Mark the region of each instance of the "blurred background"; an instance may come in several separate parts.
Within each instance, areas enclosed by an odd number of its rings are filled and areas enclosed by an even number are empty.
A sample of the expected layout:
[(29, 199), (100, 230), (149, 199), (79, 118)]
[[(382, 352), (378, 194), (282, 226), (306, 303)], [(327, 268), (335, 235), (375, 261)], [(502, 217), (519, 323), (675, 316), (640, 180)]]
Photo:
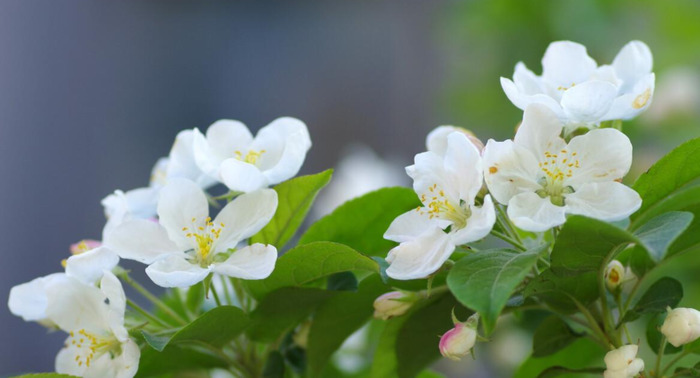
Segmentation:
[[(650, 111), (624, 127), (635, 145), (635, 167), (632, 179), (672, 147), (700, 133), (700, 4), (697, 0), (655, 1), (502, 0), (458, 1), (267, 1), (263, 2), (103, 1), (0, 0), (0, 236), (3, 243), (0, 268), (0, 293), (6, 296), (12, 286), (61, 270), (60, 261), (68, 255), (68, 245), (86, 237), (99, 239), (104, 220), (99, 200), (114, 190), (146, 186), (153, 162), (167, 153), (178, 130), (205, 127), (220, 118), (239, 119), (255, 131), (279, 116), (295, 116), (307, 122), (314, 143), (302, 172), (310, 173), (337, 166), (348, 153), (364, 162), (381, 160), (399, 175), (365, 172), (354, 163), (344, 163), (343, 183), (368, 181), (365, 188), (406, 183), (402, 170), (424, 146), (425, 134), (438, 125), (449, 124), (471, 128), (482, 140), (510, 138), (522, 113), (507, 100), (499, 85), (499, 76), (511, 77), (516, 63), (522, 61), (539, 75), (541, 58), (550, 41), (566, 39), (583, 43), (598, 63), (609, 63), (624, 44), (633, 39), (645, 40), (654, 54), (657, 89)], [(53, 370), (53, 360), (65, 337), (61, 333), (48, 334), (44, 328), (11, 315), (5, 305), (0, 306), (0, 375)], [(516, 330), (494, 334), (494, 341), (477, 350), (478, 362), (442, 363), (437, 368), (454, 376), (510, 376), (528, 353), (530, 334)], [(689, 278), (683, 305), (700, 305), (700, 292)], [(682, 275), (700, 267), (696, 258), (684, 258)]]

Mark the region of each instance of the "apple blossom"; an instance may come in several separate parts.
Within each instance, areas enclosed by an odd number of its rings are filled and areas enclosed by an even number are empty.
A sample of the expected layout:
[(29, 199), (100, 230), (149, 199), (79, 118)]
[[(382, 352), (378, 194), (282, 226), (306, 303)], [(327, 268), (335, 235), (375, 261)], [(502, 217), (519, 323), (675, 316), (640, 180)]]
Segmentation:
[(223, 208), (213, 221), (208, 215), (209, 209), (205, 194), (198, 185), (189, 180), (176, 178), (169, 181), (161, 191), (158, 206), (159, 223), (141, 219), (134, 219), (124, 222), (107, 235), (105, 242), (123, 258), (136, 260), (149, 265), (145, 272), (155, 283), (164, 287), (188, 287), (202, 280), (211, 272), (227, 276), (248, 279), (263, 279), (273, 271), (277, 255), (275, 247), (270, 245), (256, 244), (236, 250), (238, 243), (256, 233), (270, 221), (277, 208), (277, 193), (270, 189), (264, 189), (239, 196)]
[(588, 56), (585, 46), (569, 41), (557, 41), (550, 44), (542, 58), (543, 73), (538, 77), (521, 62), (516, 65), (513, 80), (501, 78), (501, 84), (508, 98), (514, 105), (523, 110), (530, 104), (537, 103), (545, 105), (557, 115), (568, 130), (599, 125), (602, 121), (633, 118), (649, 107), (654, 90), (655, 76), (652, 72), (652, 55), (647, 45), (639, 41), (631, 41), (622, 48), (613, 61), (612, 65), (598, 66), (594, 60)]
[(633, 344), (625, 345), (607, 353), (604, 359), (606, 365), (606, 369), (604, 372), (604, 378), (631, 378), (636, 376), (644, 370), (644, 362), (641, 358), (636, 358), (638, 346)]
[(479, 315), (476, 313), (465, 322), (458, 322), (453, 313), (453, 319), (454, 327), (441, 336), (439, 347), (440, 353), (445, 357), (457, 361), (468, 354), (474, 346), (477, 338), (477, 332)]
[(668, 307), (668, 314), (660, 330), (662, 334), (666, 337), (669, 343), (676, 347), (692, 342), (700, 337), (700, 312), (691, 308), (676, 308), (672, 310)]
[(540, 104), (532, 104), (525, 109), (523, 120), (514, 139), (501, 142), (489, 140), (483, 153), (484, 175), (489, 191), (498, 202), (508, 205), (507, 214), (515, 225), (524, 230), (539, 232), (563, 224), (566, 214), (577, 214), (607, 221), (621, 220), (633, 213), (641, 206), (641, 198), (635, 191), (619, 182), (628, 171), (632, 161), (632, 146), (627, 136), (615, 129), (596, 129), (575, 137), (568, 144), (561, 138), (562, 124), (550, 109)]
[(131, 339), (124, 325), (124, 319), (126, 300), (123, 289), (118, 279), (110, 271), (105, 271), (99, 288), (70, 279), (47, 288), (48, 300), (47, 315), (59, 328), (69, 333), (64, 348), (57, 354), (55, 368), (58, 373), (68, 374), (85, 377), (108, 377), (130, 378), (136, 374), (140, 357), (139, 346)]
[(455, 246), (478, 240), (489, 234), (495, 222), (495, 211), (490, 195), (485, 195), (482, 206), (477, 206), (476, 197), (483, 184), (481, 158), (478, 150), (462, 132), (452, 132), (445, 136), (446, 143), (440, 143), (435, 134), (428, 138), (429, 147), (435, 145), (435, 149), (415, 155), (415, 164), (406, 168), (407, 173), (414, 181), (413, 188), (419, 196), (423, 206), (396, 217), (383, 237), (401, 243), (389, 252), (386, 260), (391, 264), (386, 273), (392, 278), (406, 280), (426, 277), (440, 268), (454, 250)]
[(307, 152), (311, 146), (311, 142), (306, 125), (300, 120), (289, 117), (281, 117), (262, 128), (254, 138), (247, 127), (240, 122), (232, 120), (220, 120), (209, 126), (205, 136), (198, 129), (194, 129), (194, 154), (198, 167), (211, 177), (225, 184), (230, 190), (240, 192), (249, 192), (282, 182), (296, 175), (303, 163)]

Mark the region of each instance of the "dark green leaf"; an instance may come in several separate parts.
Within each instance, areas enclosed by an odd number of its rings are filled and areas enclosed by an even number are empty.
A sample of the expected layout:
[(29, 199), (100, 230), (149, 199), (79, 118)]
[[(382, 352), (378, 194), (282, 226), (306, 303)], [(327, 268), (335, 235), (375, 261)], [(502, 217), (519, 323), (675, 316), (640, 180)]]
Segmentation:
[(14, 378), (78, 378), (75, 376), (65, 374), (51, 373), (29, 373), (31, 374), (27, 374), (19, 376), (15, 376)]
[(559, 316), (551, 315), (544, 320), (535, 331), (533, 339), (533, 357), (544, 357), (555, 353), (564, 348), (583, 335), (576, 334)]
[(327, 290), (340, 291), (356, 291), (358, 287), (357, 279), (352, 272), (342, 272), (333, 274), (328, 277)]
[(321, 240), (338, 242), (349, 246), (367, 255), (385, 256), (388, 250), (396, 244), (384, 239), (383, 235), (395, 218), (405, 212), (417, 207), (421, 204), (414, 191), (407, 188), (395, 187), (381, 189), (347, 202), (328, 215), (312, 225), (299, 241), (299, 245)]
[(653, 218), (644, 224), (635, 231), (635, 235), (645, 246), (654, 261), (659, 262), (664, 258), (669, 247), (688, 227), (691, 223), (693, 219), (693, 214), (688, 212), (684, 212), (672, 211)]
[(189, 371), (210, 369), (215, 368), (225, 368), (229, 365), (224, 361), (212, 355), (193, 350), (181, 348), (170, 344), (164, 351), (159, 352), (151, 348), (144, 348), (142, 349), (136, 378), (157, 377), (163, 374), (175, 372), (182, 373)]
[(547, 378), (558, 377), (562, 375), (569, 374), (574, 374), (577, 376), (581, 374), (587, 374), (602, 375), (605, 370), (606, 369), (602, 367), (598, 368), (583, 368), (575, 369), (567, 368), (560, 366), (555, 366), (548, 368), (539, 374), (537, 378)]
[(282, 334), (291, 330), (310, 315), (322, 302), (337, 293), (319, 289), (309, 288), (286, 287), (277, 290), (266, 296), (251, 315), (251, 324), (246, 333), (254, 340), (268, 342), (276, 341)]
[(332, 170), (327, 170), (317, 174), (297, 177), (277, 185), (274, 189), (278, 195), (278, 206), (275, 214), (270, 222), (257, 234), (251, 237), (250, 242), (255, 243), (271, 244), (280, 249), (292, 238), (306, 216), (311, 205), (319, 192), (329, 181), (332, 175)]
[(630, 322), (635, 320), (643, 314), (652, 313), (660, 313), (665, 312), (667, 307), (674, 307), (679, 303), (683, 296), (683, 289), (680, 282), (670, 277), (663, 277), (650, 286), (649, 288), (642, 296), (636, 304), (633, 309), (627, 311), (622, 319), (620, 323)]
[(203, 302), (205, 296), (205, 292), (204, 283), (200, 281), (198, 284), (191, 286), (187, 292), (186, 305), (189, 310), (194, 313), (198, 313)]
[(448, 275), (447, 280), (448, 286), (457, 299), (467, 307), (479, 313), (486, 333), (490, 334), (501, 311), (516, 288), (523, 280), (538, 260), (539, 250), (525, 253), (517, 253), (505, 250), (488, 250), (466, 256), (457, 262)]
[[(607, 351), (598, 344), (588, 338), (581, 338), (554, 354), (540, 358), (528, 357), (517, 370), (513, 376), (515, 378), (528, 378), (537, 377), (549, 368), (556, 366), (563, 367), (570, 369), (585, 369), (602, 362)], [(593, 374), (592, 377), (599, 376), (601, 374)], [(573, 375), (570, 377), (580, 377), (580, 375)]]
[(250, 292), (255, 298), (261, 298), (276, 289), (289, 286), (300, 286), (326, 276), (339, 272), (359, 270), (378, 272), (378, 264), (370, 258), (361, 254), (349, 247), (341, 244), (330, 242), (316, 242), (296, 247), (290, 250), (277, 260), (275, 271), (266, 279), (254, 281), (247, 281), (247, 285)]
[(279, 351), (273, 351), (268, 354), (267, 360), (265, 363), (263, 371), (263, 378), (284, 378), (285, 366), (284, 359), (282, 355)]
[(568, 275), (560, 276), (554, 273), (551, 269), (547, 269), (529, 283), (523, 292), (526, 297), (536, 297), (542, 300), (554, 309), (563, 313), (572, 313), (577, 311), (577, 307), (571, 298), (574, 298), (585, 306), (597, 299), (599, 295), (597, 283), (597, 272), (590, 272), (574, 276)]
[[(665, 315), (660, 313), (661, 314), (656, 314), (649, 319), (646, 330), (647, 341), (650, 347), (654, 353), (658, 354), (660, 350), (662, 340), (662, 335), (660, 331), (660, 328), (665, 318)], [(677, 353), (683, 349), (679, 347), (675, 347), (669, 343), (667, 343), (663, 354), (670, 354)]]

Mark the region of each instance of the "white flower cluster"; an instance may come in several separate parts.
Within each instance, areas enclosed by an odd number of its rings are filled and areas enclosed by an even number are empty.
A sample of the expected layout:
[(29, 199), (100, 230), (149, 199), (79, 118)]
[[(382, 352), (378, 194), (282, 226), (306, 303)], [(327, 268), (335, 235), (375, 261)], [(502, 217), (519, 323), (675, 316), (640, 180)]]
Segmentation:
[(552, 42), (543, 59), (544, 72), (539, 78), (518, 62), (513, 81), (502, 79), (502, 85), (509, 99), (524, 111), (523, 120), (512, 140), (500, 141), (489, 140), (485, 147), (467, 130), (442, 126), (427, 136), (427, 152), (415, 155), (415, 164), (406, 168), (423, 206), (400, 216), (391, 224), (383, 237), (401, 243), (389, 252), (387, 274), (396, 279), (424, 278), (436, 272), (458, 246), (481, 239), (489, 234), (497, 220), (496, 208), (506, 205), (508, 221), (524, 231), (542, 232), (564, 224), (567, 214), (577, 214), (607, 221), (622, 220), (641, 207), (641, 198), (635, 191), (620, 182), (632, 164), (632, 146), (628, 137), (616, 128), (603, 127), (602, 121), (630, 119), (649, 107), (654, 87), (651, 52), (643, 42), (635, 41), (628, 43), (617, 56), (612, 65), (599, 66), (587, 55), (585, 47), (573, 42)]
[[(134, 377), (138, 368), (140, 350), (125, 328), (126, 298), (119, 279), (112, 273), (121, 258), (134, 260), (147, 264), (146, 273), (158, 285), (165, 287), (188, 287), (201, 281), (211, 273), (243, 279), (261, 279), (271, 275), (277, 258), (275, 246), (260, 244), (240, 244), (264, 227), (274, 215), (277, 208), (277, 192), (266, 187), (289, 179), (297, 174), (311, 145), (306, 124), (294, 118), (279, 118), (260, 130), (255, 138), (242, 123), (223, 119), (210, 126), (204, 135), (197, 129), (183, 131), (178, 134), (168, 157), (160, 158), (153, 169), (149, 186), (124, 192), (118, 190), (102, 201), (107, 219), (101, 241), (85, 240), (71, 247), (72, 256), (63, 262), (66, 272), (52, 274), (11, 288), (8, 304), (11, 312), (27, 321), (36, 321), (48, 327), (58, 328), (70, 334), (65, 346), (57, 355), (56, 372), (87, 377)], [(204, 191), (218, 183), (228, 186), (228, 202), (213, 219), (209, 215), (209, 205), (213, 197)]]

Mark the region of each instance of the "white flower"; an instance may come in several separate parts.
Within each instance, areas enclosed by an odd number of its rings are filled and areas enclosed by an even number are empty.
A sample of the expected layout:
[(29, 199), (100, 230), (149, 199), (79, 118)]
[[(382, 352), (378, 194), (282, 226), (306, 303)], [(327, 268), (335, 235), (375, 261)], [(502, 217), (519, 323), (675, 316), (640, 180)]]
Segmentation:
[(488, 235), (495, 222), (495, 212), (490, 195), (485, 197), (482, 206), (476, 206), (475, 199), (483, 184), (481, 158), (477, 149), (462, 132), (452, 132), (447, 137), (445, 148), (439, 148), (435, 151), (429, 151), (415, 155), (415, 164), (406, 168), (407, 174), (414, 179), (414, 189), (421, 199), (423, 206), (401, 215), (394, 220), (384, 235), (386, 239), (401, 243), (389, 252), (386, 260), (391, 264), (386, 273), (392, 278), (405, 280), (425, 277), (439, 269), (453, 251), (455, 246), (478, 240)]
[(483, 155), (485, 181), (490, 192), (497, 201), (508, 205), (508, 215), (515, 225), (524, 230), (539, 232), (565, 223), (565, 214), (577, 214), (608, 221), (620, 220), (635, 212), (641, 205), (641, 198), (635, 191), (619, 182), (628, 171), (632, 161), (632, 146), (627, 136), (615, 129), (594, 129), (583, 135), (572, 138), (568, 144), (559, 136), (563, 128), (555, 114), (545, 106), (533, 103), (525, 110), (523, 121), (513, 140), (498, 142), (489, 139)]
[(691, 308), (676, 308), (672, 310), (669, 307), (667, 316), (660, 330), (661, 332), (673, 346), (677, 347), (692, 342), (700, 337), (700, 312)]
[(585, 46), (569, 41), (558, 41), (550, 44), (542, 58), (543, 73), (538, 77), (520, 62), (516, 65), (513, 81), (501, 77), (501, 84), (507, 96), (515, 106), (524, 110), (529, 104), (536, 103), (545, 105), (555, 112), (568, 129), (574, 129), (581, 126), (588, 127), (597, 125), (602, 121), (634, 118), (649, 106), (654, 90), (655, 76), (652, 72), (652, 55), (647, 45), (639, 41), (633, 41), (624, 46), (614, 59), (612, 65), (597, 66), (596, 62), (588, 56)]
[(100, 288), (84, 284), (76, 280), (70, 279), (47, 288), (48, 300), (47, 315), (59, 328), (69, 333), (65, 346), (56, 356), (55, 367), (58, 373), (87, 377), (108, 377), (129, 378), (134, 376), (138, 368), (140, 353), (138, 345), (130, 339), (124, 324), (126, 300), (123, 289), (118, 279), (110, 272), (106, 271), (101, 281)]
[(287, 180), (297, 174), (303, 163), (307, 152), (311, 146), (311, 142), (306, 125), (296, 118), (283, 117), (260, 129), (254, 139), (245, 124), (232, 120), (219, 120), (209, 127), (205, 136), (198, 129), (194, 130), (194, 149), (196, 162), (202, 171), (224, 184), (233, 191), (248, 192)]
[(255, 234), (270, 221), (277, 208), (277, 195), (274, 190), (264, 189), (239, 196), (224, 207), (213, 221), (208, 215), (209, 209), (205, 194), (194, 182), (184, 179), (171, 179), (161, 191), (158, 207), (159, 223), (142, 219), (134, 219), (124, 222), (106, 236), (105, 244), (116, 251), (122, 258), (136, 260), (149, 265), (145, 272), (155, 283), (164, 287), (188, 287), (202, 280), (211, 272), (233, 277), (248, 279), (261, 279), (267, 277), (274, 269), (277, 253), (274, 246), (259, 244), (245, 247), (230, 254), (239, 242)]
[(632, 344), (630, 345), (626, 345), (607, 353), (604, 359), (607, 368), (604, 372), (604, 378), (631, 378), (637, 376), (640, 372), (644, 370), (644, 361), (636, 357), (638, 349), (637, 345)]

